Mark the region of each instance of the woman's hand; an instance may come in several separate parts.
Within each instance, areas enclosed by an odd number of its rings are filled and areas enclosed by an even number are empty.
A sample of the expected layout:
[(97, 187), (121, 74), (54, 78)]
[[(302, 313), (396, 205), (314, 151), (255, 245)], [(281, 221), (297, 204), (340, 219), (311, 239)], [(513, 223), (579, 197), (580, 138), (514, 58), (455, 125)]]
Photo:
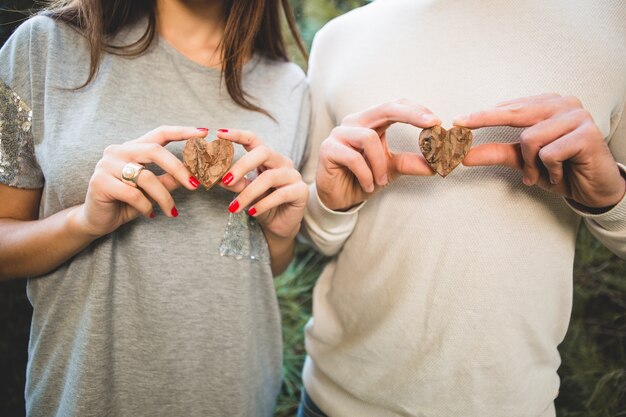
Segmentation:
[[(84, 204), (77, 206), (74, 214), (76, 222), (86, 234), (99, 237), (112, 232), (122, 225), (142, 215), (148, 218), (154, 218), (153, 201), (157, 203), (168, 217), (176, 217), (178, 213), (170, 192), (182, 185), (191, 190), (196, 189), (199, 184), (177, 157), (163, 147), (171, 141), (180, 141), (196, 137), (206, 137), (207, 129), (201, 128), (162, 126), (137, 139), (117, 145), (111, 145), (106, 148), (92, 175)], [(122, 181), (122, 170), (127, 163), (141, 164), (154, 163), (163, 169), (166, 173), (158, 176), (144, 168), (137, 177), (136, 187)]]
[(463, 162), (465, 166), (502, 165), (523, 171), (523, 183), (529, 186), (535, 185), (573, 200), (587, 209), (606, 209), (618, 203), (626, 193), (626, 184), (599, 128), (576, 97), (563, 97), (557, 94), (544, 94), (504, 102), (491, 109), (456, 118), (454, 124), (471, 128), (504, 125), (527, 128), (521, 133), (518, 143), (497, 143), (481, 144), (470, 150)]
[(416, 153), (394, 153), (389, 150), (386, 137), (386, 131), (393, 124), (397, 122), (407, 123), (420, 128), (429, 128), (441, 122), (430, 110), (406, 100), (400, 100), (379, 105), (364, 111), (347, 116), (322, 144), (320, 150), (320, 157), (316, 177), (316, 184), (318, 195), (325, 206), (333, 210), (345, 210), (365, 200), (382, 187), (401, 175), (416, 175), (429, 176), (435, 174), (424, 157)]
[[(308, 189), (300, 174), (295, 168), (291, 160), (266, 146), (262, 142), (254, 133), (248, 131), (219, 129), (217, 134), (218, 138), (228, 140), (242, 145), (248, 153), (238, 160), (224, 177), (222, 181), (222, 186), (239, 194), (231, 203), (228, 209), (232, 213), (237, 213), (248, 208), (248, 214), (258, 220), (267, 238), (294, 239), (300, 228), (308, 196)], [(252, 182), (244, 177), (247, 173), (255, 170), (259, 174)]]

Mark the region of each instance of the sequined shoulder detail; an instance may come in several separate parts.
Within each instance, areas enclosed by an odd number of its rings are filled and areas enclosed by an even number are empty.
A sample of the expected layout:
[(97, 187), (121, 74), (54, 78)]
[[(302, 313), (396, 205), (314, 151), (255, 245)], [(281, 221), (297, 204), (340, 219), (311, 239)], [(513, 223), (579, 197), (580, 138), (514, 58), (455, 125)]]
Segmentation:
[(40, 168), (35, 158), (32, 130), (32, 111), (28, 104), (23, 100), (4, 83), (0, 81), (0, 182), (11, 186), (23, 188), (41, 188), (43, 184), (43, 176)]

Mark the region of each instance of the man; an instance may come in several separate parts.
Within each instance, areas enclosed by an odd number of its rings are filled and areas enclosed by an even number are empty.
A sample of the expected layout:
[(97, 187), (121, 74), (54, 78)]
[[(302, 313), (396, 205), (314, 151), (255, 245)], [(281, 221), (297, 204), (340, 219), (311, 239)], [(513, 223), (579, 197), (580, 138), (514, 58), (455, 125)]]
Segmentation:
[[(572, 270), (576, 235), (581, 218), (601, 242), (621, 257), (626, 257), (626, 173), (621, 163), (626, 162), (626, 3), (620, 0), (595, 2), (563, 0), (495, 1), (380, 0), (330, 22), (315, 38), (309, 70), (313, 104), (312, 148), (303, 178), (313, 186), (304, 225), (309, 238), (325, 255), (337, 255), (322, 274), (314, 291), (314, 317), (306, 328), (307, 360), (302, 374), (307, 395), (300, 410), (302, 415), (357, 416), (489, 416), (552, 417), (559, 387), (557, 347), (566, 334), (572, 302)], [(418, 151), (419, 130), (437, 125), (474, 128), (474, 144), (463, 164), (445, 178), (436, 176)]]

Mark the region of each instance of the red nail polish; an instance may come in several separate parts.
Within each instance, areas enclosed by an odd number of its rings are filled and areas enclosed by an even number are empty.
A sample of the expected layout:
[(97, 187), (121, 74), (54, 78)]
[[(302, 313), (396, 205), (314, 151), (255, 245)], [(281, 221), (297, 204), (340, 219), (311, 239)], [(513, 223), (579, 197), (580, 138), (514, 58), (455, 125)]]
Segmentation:
[(190, 176), (189, 179), (190, 184), (195, 188), (197, 188), (200, 184), (198, 180), (193, 176)]
[(155, 217), (155, 215), (154, 211), (152, 211), (149, 216), (151, 218), (149, 219), (154, 219)]
[(198, 130), (202, 132), (207, 132), (208, 130), (208, 128), (195, 128)]
[(176, 207), (174, 206), (171, 211), (171, 215), (174, 217), (178, 217), (178, 212)]
[(227, 133), (228, 133), (228, 129), (218, 129), (218, 132)]
[(222, 179), (222, 182), (226, 185), (228, 185), (233, 181), (234, 177), (232, 173), (228, 172)]
[(231, 202), (228, 209), (230, 213), (234, 213), (239, 207), (239, 202), (236, 200), (235, 200)]
[(257, 210), (253, 207), (248, 210), (248, 214), (251, 216), (254, 216), (256, 214)]

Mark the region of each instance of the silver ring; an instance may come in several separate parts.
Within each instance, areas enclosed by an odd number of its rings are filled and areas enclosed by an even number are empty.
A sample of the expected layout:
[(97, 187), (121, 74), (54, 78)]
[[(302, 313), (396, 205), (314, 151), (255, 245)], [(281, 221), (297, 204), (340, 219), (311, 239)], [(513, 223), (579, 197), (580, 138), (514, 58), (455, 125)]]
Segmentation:
[(137, 187), (137, 181), (141, 171), (145, 168), (141, 165), (136, 164), (129, 161), (123, 168), (121, 174), (121, 180), (125, 183), (134, 187)]

